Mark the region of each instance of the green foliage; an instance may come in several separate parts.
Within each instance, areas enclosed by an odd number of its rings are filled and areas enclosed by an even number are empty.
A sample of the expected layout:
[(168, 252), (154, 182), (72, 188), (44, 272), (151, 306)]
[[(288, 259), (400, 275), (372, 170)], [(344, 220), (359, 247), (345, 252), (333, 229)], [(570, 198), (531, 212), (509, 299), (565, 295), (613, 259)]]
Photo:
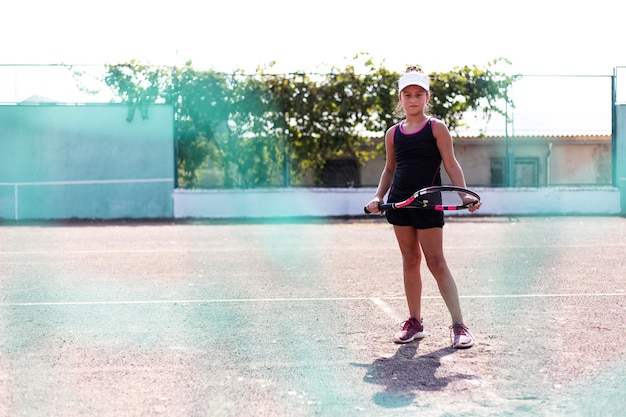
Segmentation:
[(246, 188), (266, 186), (289, 185), (283, 183), (283, 171), (287, 168), (288, 158), (286, 151), (288, 144), (283, 121), (279, 116), (267, 87), (260, 79), (253, 77), (247, 77), (240, 73), (236, 75), (237, 82), (233, 84), (231, 94), (233, 105), (229, 120), (230, 134), (228, 141), (228, 146), (220, 156), (227, 162), (224, 168), (228, 167), (236, 173), (236, 181), (230, 181), (227, 186)]
[(131, 62), (122, 64), (106, 66), (107, 71), (104, 81), (116, 94), (122, 101), (129, 104), (129, 112), (127, 118), (129, 122), (133, 120), (135, 110), (139, 110), (143, 119), (147, 118), (147, 105), (159, 102), (160, 98), (159, 94), (164, 88), (167, 82), (167, 69), (155, 67), (132, 60)]
[(229, 80), (221, 73), (196, 71), (188, 61), (183, 68), (170, 68), (170, 82), (164, 92), (167, 104), (173, 105), (174, 109), (175, 133), (177, 152), (179, 186), (188, 187), (196, 183), (198, 169), (203, 165), (208, 157), (218, 162), (223, 170), (227, 161), (219, 156), (225, 152), (222, 145), (228, 137), (228, 130), (227, 126), (232, 105), (228, 91), (230, 87)]
[[(327, 74), (271, 74), (267, 68), (260, 68), (254, 75), (246, 75), (239, 71), (232, 74), (195, 70), (189, 61), (182, 67), (154, 67), (136, 62), (108, 66), (104, 81), (122, 101), (129, 103), (129, 122), (137, 108), (147, 118), (146, 105), (152, 103), (167, 103), (174, 107), (179, 187), (192, 188), (198, 184), (198, 173), (201, 168), (217, 168), (222, 174), (224, 188), (243, 188), (295, 185), (306, 170), (316, 173), (316, 180), (329, 159), (346, 158), (362, 164), (384, 151), (380, 139), (387, 127), (396, 122), (393, 113), (398, 101), (397, 81), (400, 75), (372, 62), (366, 55), (360, 55), (344, 68), (333, 67)], [(480, 109), (488, 118), (492, 113), (503, 113), (502, 107), (508, 100), (507, 91), (514, 79), (494, 69), (503, 60), (495, 60), (484, 69), (473, 67), (455, 68), (451, 73), (430, 73), (432, 90), (432, 113), (446, 122), (452, 131), (461, 127), (463, 114)]]

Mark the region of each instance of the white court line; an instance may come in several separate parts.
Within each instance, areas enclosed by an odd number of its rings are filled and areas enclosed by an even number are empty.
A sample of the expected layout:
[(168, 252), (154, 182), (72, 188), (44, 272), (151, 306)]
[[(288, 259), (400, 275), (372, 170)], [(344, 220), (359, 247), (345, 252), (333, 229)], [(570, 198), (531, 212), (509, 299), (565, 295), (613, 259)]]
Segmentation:
[[(135, 253), (140, 254), (163, 253), (209, 253), (217, 251), (231, 251), (232, 249), (225, 247), (212, 247), (208, 248), (166, 248), (144, 249), (105, 249), (83, 250), (33, 250), (11, 251), (0, 251), (0, 255), (38, 255), (77, 254), (130, 254)], [(581, 245), (532, 245), (506, 246), (476, 246), (476, 248), (484, 250), (491, 249), (500, 251), (505, 250), (528, 249), (562, 249), (575, 248), (579, 249), (590, 248), (609, 248), (622, 247), (626, 246), (626, 241), (622, 243), (608, 243)], [(447, 249), (466, 249), (466, 247), (460, 246), (446, 246)], [(361, 252), (362, 247), (355, 247), (353, 248), (346, 248)]]
[[(210, 250), (200, 249), (196, 250), (192, 249), (158, 249), (150, 250), (152, 249), (132, 250), (113, 249), (111, 250), (73, 250), (69, 251), (65, 250), (49, 251), (50, 250), (40, 251), (0, 251), (0, 255), (57, 255), (70, 254), (74, 255), (79, 254), (84, 254), (88, 255), (97, 254), (147, 254), (170, 253), (199, 253), (208, 252)], [(232, 248), (216, 248), (210, 252), (214, 252), (217, 250), (232, 251)]]
[[(583, 294), (535, 294), (513, 295), (490, 295), (468, 296), (459, 296), (459, 298), (467, 299), (476, 298), (533, 298), (565, 297), (577, 297), (606, 296), (625, 296), (625, 292), (618, 292), (614, 293), (590, 294), (589, 293)], [(373, 297), (369, 299), (393, 320), (400, 324), (403, 320), (389, 305), (380, 298), (376, 297)], [(425, 296), (421, 299), (432, 299), (439, 298), (438, 296)], [(405, 297), (386, 297), (389, 299), (399, 299)]]
[[(393, 310), (383, 299), (388, 300), (395, 300), (404, 299), (403, 295), (396, 297), (348, 297), (274, 298), (236, 299), (185, 299), (163, 300), (139, 300), (117, 301), (71, 301), (49, 302), (0, 302), (0, 307), (57, 306), (86, 306), (109, 305), (138, 305), (171, 304), (208, 304), (231, 303), (254, 303), (277, 302), (311, 302), (326, 301), (330, 302), (339, 301), (370, 301), (380, 308), (391, 317), (395, 319), (396, 316)], [(569, 294), (532, 294), (506, 295), (479, 295), (459, 296), (463, 299), (480, 298), (543, 298), (566, 297), (574, 298), (579, 297), (626, 297), (626, 293), (618, 291), (613, 293), (591, 293)], [(437, 299), (441, 296), (425, 296), (421, 299)]]
[(374, 297), (369, 299), (394, 321), (398, 323), (402, 322), (402, 320), (390, 306), (380, 298), (376, 298)]

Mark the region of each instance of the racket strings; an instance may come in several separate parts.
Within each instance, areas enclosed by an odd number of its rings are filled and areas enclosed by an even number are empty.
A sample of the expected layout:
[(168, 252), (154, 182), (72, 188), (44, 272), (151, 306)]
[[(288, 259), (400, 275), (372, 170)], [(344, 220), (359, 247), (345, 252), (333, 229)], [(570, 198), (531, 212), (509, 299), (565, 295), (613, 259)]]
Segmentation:
[(470, 204), (478, 201), (475, 197), (469, 194), (451, 190), (440, 191), (428, 193), (416, 199), (416, 205), (430, 206), (434, 205), (441, 206), (462, 206), (466, 204)]

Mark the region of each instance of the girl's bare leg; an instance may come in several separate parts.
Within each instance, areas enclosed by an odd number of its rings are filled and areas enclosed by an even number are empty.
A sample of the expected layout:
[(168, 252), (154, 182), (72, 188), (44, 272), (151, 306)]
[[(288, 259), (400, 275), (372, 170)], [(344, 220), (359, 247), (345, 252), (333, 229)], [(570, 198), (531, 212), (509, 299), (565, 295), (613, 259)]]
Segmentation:
[(420, 321), (421, 317), (421, 307), (422, 283), (420, 270), (421, 258), (421, 251), (419, 243), (417, 230), (409, 226), (393, 226), (402, 256), (403, 264), (403, 273), (405, 293), (407, 301), (410, 316)]
[(419, 242), (423, 251), (426, 262), (428, 267), (435, 279), (442, 297), (450, 313), (453, 323), (462, 323), (463, 320), (458, 293), (455, 281), (444, 256), (443, 249), (443, 228), (431, 228), (429, 229), (421, 229), (418, 233)]

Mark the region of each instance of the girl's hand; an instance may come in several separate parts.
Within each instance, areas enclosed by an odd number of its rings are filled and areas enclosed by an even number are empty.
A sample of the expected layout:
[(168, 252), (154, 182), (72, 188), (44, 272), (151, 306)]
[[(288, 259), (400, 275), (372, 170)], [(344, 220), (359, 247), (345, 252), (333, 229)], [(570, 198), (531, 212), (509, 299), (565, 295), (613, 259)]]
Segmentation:
[(380, 198), (377, 197), (373, 199), (366, 205), (366, 209), (371, 213), (383, 213), (378, 209), (378, 205), (382, 202)]
[[(482, 202), (481, 201), (477, 201), (472, 197), (469, 196), (467, 197), (462, 200), (464, 200), (464, 204), (469, 204), (468, 208), (469, 212), (474, 212), (478, 210), (482, 204)], [(466, 198), (467, 198), (467, 202), (466, 199)]]

